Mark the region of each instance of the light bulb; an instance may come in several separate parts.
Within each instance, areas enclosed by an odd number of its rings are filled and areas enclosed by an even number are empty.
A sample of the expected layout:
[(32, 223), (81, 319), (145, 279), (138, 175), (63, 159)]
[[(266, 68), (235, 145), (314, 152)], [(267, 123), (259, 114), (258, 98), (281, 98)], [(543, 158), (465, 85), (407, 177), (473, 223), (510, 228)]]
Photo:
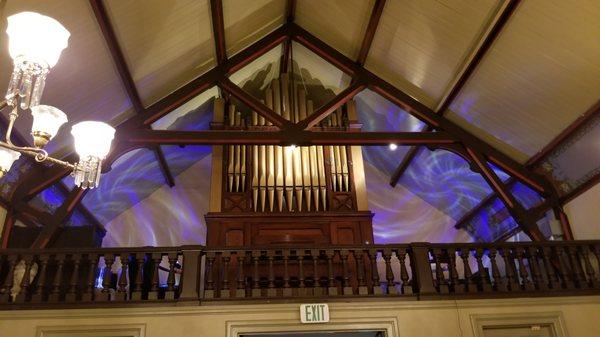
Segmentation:
[(32, 131), (32, 135), (34, 138), (35, 147), (42, 148), (57, 134), (59, 128), (68, 121), (66, 114), (57, 108), (45, 105), (39, 105), (31, 107), (31, 113), (33, 117)]
[(74, 125), (71, 132), (75, 139), (75, 147), (79, 157), (79, 162), (75, 165), (74, 176), (75, 184), (84, 189), (98, 187), (101, 171), (101, 163), (110, 150), (111, 142), (114, 137), (115, 129), (106, 123), (93, 121), (85, 121)]
[(399, 147), (394, 143), (390, 143), (389, 145), (389, 149), (392, 151), (394, 151)]
[(19, 152), (12, 150), (6, 148), (0, 147), (0, 178), (2, 178), (10, 169), (13, 163), (19, 158), (21, 154)]
[(94, 121), (84, 121), (73, 126), (71, 132), (74, 137), (76, 151), (81, 159), (88, 157), (95, 157), (100, 159), (104, 159), (110, 150), (111, 143), (114, 137), (115, 129), (106, 123)]
[(50, 17), (33, 12), (22, 12), (8, 17), (8, 26), (6, 32), (9, 37), (9, 53), (13, 60), (17, 60), (23, 58), (28, 62), (32, 62), (52, 68), (57, 62), (63, 49), (67, 47), (70, 34), (59, 22)]

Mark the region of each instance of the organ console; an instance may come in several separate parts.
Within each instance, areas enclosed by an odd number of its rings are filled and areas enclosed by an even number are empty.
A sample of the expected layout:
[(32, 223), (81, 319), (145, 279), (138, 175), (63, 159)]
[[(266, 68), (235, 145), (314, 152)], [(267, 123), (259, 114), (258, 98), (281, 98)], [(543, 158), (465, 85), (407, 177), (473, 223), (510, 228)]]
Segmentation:
[[(367, 210), (361, 148), (357, 146), (311, 146), (229, 145), (213, 147), (213, 161), (210, 211), (206, 216), (208, 246), (247, 246), (271, 244), (277, 245), (302, 243), (313, 244), (359, 244), (372, 243), (372, 213)], [(284, 74), (279, 78), (272, 81), (265, 91), (263, 102), (277, 114), (294, 123), (301, 121), (313, 113), (313, 102), (302, 87), (291, 81), (288, 74)], [(259, 130), (274, 130), (271, 123), (255, 112), (243, 112), (230, 102), (218, 97), (214, 104), (213, 129)], [(321, 121), (316, 128), (334, 131), (360, 129), (353, 100), (349, 102)]]

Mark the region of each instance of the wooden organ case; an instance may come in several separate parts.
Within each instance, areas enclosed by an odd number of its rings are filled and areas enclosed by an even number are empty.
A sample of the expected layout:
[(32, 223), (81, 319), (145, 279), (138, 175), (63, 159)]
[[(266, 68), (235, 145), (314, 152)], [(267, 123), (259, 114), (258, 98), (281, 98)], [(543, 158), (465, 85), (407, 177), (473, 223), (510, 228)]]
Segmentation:
[[(288, 147), (264, 145), (229, 145), (213, 147), (210, 211), (205, 217), (207, 225), (207, 247), (255, 246), (305, 244), (369, 244), (373, 242), (372, 223), (372, 214), (367, 208), (366, 193), (361, 148), (357, 146), (316, 146)], [(274, 79), (266, 90), (264, 103), (275, 112), (291, 122), (301, 121), (313, 112), (313, 104), (302, 87), (290, 83), (288, 75), (284, 74), (278, 79)], [(226, 104), (223, 98), (216, 98), (214, 106), (212, 129), (273, 130), (274, 126), (255, 112), (243, 114), (232, 104)], [(357, 123), (354, 101), (350, 101), (321, 122), (316, 128), (331, 130), (359, 130), (361, 125)]]

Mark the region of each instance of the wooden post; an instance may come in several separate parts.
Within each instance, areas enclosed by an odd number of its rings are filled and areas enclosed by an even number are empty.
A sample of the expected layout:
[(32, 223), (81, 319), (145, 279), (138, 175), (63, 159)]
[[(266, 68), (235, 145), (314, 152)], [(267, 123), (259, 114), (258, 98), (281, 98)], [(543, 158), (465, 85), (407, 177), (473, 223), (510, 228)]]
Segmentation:
[(416, 280), (418, 286), (419, 294), (426, 295), (436, 294), (436, 290), (433, 283), (433, 279), (429, 256), (429, 249), (430, 243), (422, 242), (417, 243), (411, 243), (412, 253), (413, 251), (411, 264), (413, 267), (413, 281)]

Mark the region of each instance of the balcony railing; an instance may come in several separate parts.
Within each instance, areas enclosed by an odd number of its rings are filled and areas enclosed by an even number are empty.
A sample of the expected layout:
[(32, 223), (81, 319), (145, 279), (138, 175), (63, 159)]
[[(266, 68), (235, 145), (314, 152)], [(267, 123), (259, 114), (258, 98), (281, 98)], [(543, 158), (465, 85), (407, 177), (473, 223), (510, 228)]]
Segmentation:
[(38, 308), (79, 306), (128, 305), (147, 303), (197, 304), (203, 301), (301, 300), (306, 301), (363, 298), (431, 299), (582, 295), (600, 294), (600, 241), (570, 241), (535, 243), (446, 244), (419, 243), (386, 245), (303, 247), (233, 248), (207, 248), (199, 246), (61, 250), (0, 250), (0, 309), (19, 308)]

